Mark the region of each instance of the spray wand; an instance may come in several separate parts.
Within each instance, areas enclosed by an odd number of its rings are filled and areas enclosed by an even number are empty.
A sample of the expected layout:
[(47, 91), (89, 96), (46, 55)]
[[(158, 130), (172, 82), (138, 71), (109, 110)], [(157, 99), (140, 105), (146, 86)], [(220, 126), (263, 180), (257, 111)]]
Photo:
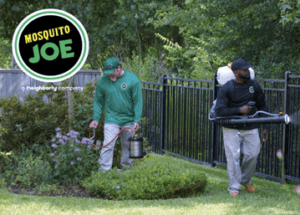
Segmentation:
[[(107, 144), (103, 146), (98, 146), (94, 144), (92, 144), (94, 147), (103, 148), (107, 146), (112, 143), (114, 139), (116, 139), (119, 134), (124, 130), (126, 129), (130, 129), (133, 135), (133, 130), (129, 127), (125, 127), (123, 128), (122, 128), (116, 136)], [(89, 138), (92, 139), (95, 137), (95, 128), (93, 128), (93, 135), (91, 138), (91, 133), (89, 129)]]

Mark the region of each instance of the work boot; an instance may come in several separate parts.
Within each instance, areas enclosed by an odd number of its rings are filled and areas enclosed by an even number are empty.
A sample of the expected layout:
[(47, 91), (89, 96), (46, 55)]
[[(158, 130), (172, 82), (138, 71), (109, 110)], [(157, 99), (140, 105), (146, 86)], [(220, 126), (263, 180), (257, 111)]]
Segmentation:
[(247, 191), (251, 193), (255, 193), (256, 192), (256, 188), (251, 184), (245, 185), (247, 184), (242, 184), (246, 189)]

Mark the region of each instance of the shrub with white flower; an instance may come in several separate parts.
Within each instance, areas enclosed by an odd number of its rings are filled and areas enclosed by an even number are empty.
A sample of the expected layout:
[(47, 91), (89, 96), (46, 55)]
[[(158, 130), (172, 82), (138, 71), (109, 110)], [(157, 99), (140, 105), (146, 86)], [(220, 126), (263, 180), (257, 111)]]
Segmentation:
[(94, 147), (93, 143), (94, 141), (89, 139), (85, 137), (79, 138), (80, 133), (72, 130), (65, 135), (62, 134), (60, 128), (57, 128), (55, 137), (51, 139), (51, 146), (53, 150), (49, 155), (50, 162), (52, 167), (53, 174), (56, 180), (61, 184), (70, 182), (70, 180), (79, 182), (88, 176), (94, 171), (98, 170), (99, 166), (98, 161), (100, 154), (100, 150), (98, 147)]

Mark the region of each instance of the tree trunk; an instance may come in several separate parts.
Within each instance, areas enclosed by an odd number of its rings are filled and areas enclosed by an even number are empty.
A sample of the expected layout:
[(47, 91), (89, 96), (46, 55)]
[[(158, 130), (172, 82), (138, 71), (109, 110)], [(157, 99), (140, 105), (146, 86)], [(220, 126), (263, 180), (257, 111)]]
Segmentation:
[[(72, 130), (72, 123), (74, 119), (74, 96), (72, 91), (68, 90), (67, 92), (68, 104), (68, 111), (69, 127), (69, 131)], [(72, 76), (68, 81), (68, 85), (69, 87), (74, 86), (74, 76)]]

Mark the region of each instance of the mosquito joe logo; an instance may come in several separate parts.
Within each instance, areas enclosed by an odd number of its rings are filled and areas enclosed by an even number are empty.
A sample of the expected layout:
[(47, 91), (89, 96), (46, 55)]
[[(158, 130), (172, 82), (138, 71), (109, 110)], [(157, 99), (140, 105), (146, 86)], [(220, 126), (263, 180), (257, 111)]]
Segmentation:
[(127, 84), (126, 83), (122, 83), (121, 86), (122, 89), (126, 89), (127, 88)]
[(88, 55), (89, 47), (89, 41), (86, 31), (81, 23), (72, 15), (64, 11), (55, 9), (47, 9), (37, 11), (27, 16), (18, 26), (13, 37), (12, 47), (14, 57), (19, 67), (28, 75), (35, 79), (46, 82), (56, 82), (64, 80), (74, 75), (84, 64)]

